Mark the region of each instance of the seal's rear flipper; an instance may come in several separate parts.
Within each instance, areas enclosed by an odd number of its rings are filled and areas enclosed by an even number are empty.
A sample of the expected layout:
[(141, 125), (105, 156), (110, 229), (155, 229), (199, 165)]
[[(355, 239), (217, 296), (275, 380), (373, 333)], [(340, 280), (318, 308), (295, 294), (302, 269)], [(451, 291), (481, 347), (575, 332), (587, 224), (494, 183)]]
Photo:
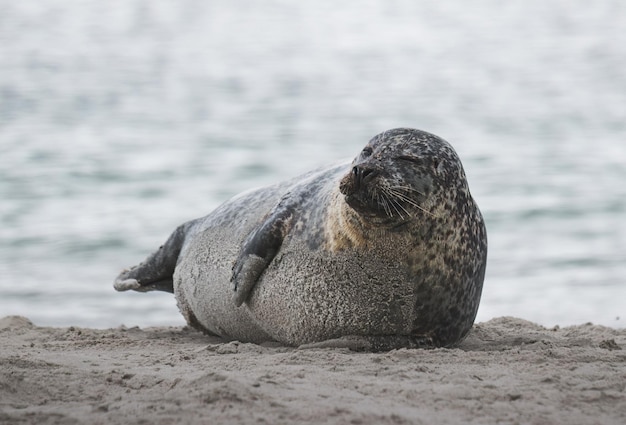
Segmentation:
[(129, 290), (134, 290), (140, 292), (145, 292), (157, 290), (173, 293), (173, 279), (167, 279), (156, 282), (141, 283), (136, 279), (128, 278), (124, 278), (128, 271), (123, 271), (114, 283), (114, 289), (121, 292)]
[(185, 234), (192, 221), (180, 226), (174, 231), (165, 244), (152, 254), (142, 263), (129, 269), (123, 271), (114, 281), (114, 288), (118, 291), (134, 290), (140, 292), (146, 292), (156, 290), (173, 293), (173, 276), (180, 252), (185, 239)]

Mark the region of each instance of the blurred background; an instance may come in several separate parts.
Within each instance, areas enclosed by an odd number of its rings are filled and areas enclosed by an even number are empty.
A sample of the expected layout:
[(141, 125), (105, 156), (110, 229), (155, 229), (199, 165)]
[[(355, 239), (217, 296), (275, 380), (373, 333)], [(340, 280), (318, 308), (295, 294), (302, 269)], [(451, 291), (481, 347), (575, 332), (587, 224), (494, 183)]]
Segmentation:
[(320, 165), (355, 156), (372, 136), (389, 128), (405, 126), (428, 130), (450, 141), (462, 158), (473, 194), (486, 218), (489, 237), (489, 260), (478, 321), (509, 314), (550, 326), (589, 322), (624, 328), (626, 309), (626, 3), (619, 0), (592, 3), (582, 0), (552, 1), (372, 0), (366, 1), (206, 0), (0, 0), (0, 316), (20, 313), (40, 325), (115, 326), (179, 325), (184, 323), (170, 294), (115, 293), (111, 282), (122, 268), (136, 264), (161, 244), (179, 223), (204, 215), (239, 191), (280, 180)]

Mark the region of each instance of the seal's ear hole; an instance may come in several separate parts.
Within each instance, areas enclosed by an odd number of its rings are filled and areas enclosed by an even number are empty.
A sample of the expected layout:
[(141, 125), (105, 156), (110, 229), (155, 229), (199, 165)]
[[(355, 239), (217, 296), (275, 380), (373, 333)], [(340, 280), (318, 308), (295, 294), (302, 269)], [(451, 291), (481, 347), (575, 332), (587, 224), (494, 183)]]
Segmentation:
[(432, 165), (434, 170), (437, 174), (439, 174), (441, 170), (441, 163), (440, 159), (434, 157)]

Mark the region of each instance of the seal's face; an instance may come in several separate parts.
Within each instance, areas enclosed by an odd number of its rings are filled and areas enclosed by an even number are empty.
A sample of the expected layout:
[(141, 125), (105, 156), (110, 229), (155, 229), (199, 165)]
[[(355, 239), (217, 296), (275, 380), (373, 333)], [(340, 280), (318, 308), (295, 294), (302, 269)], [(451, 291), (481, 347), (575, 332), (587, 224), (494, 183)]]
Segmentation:
[(374, 137), (354, 160), (351, 169), (341, 180), (340, 189), (348, 205), (367, 221), (377, 225), (394, 226), (405, 223), (417, 217), (432, 216), (431, 209), (435, 207), (433, 201), (444, 187), (461, 187), (454, 180), (464, 181), (464, 176), (459, 159), (450, 145), (443, 140), (431, 134), (417, 130), (400, 128), (384, 132)]

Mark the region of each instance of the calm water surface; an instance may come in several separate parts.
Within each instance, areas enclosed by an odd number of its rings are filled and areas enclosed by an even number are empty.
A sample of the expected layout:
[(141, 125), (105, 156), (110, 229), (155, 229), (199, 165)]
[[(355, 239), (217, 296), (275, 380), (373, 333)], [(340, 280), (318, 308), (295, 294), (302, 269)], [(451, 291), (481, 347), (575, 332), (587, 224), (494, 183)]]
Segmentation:
[(565, 2), (435, 1), (389, 0), (296, 2), (292, 1), (111, 0), (106, 2), (69, 0), (0, 2), (0, 316), (21, 313), (41, 325), (73, 325), (101, 327), (184, 323), (170, 294), (116, 294), (110, 284), (121, 268), (137, 263), (160, 244), (178, 224), (206, 213), (241, 190), (281, 180), (320, 165), (356, 155), (373, 134), (398, 126), (416, 127), (438, 134), (452, 143), (463, 160), (473, 194), (486, 217), (491, 251), (478, 321), (502, 315), (516, 315), (548, 326), (588, 322), (623, 327), (626, 319), (626, 25), (626, 3), (618, 0), (593, 3), (576, 0)]

